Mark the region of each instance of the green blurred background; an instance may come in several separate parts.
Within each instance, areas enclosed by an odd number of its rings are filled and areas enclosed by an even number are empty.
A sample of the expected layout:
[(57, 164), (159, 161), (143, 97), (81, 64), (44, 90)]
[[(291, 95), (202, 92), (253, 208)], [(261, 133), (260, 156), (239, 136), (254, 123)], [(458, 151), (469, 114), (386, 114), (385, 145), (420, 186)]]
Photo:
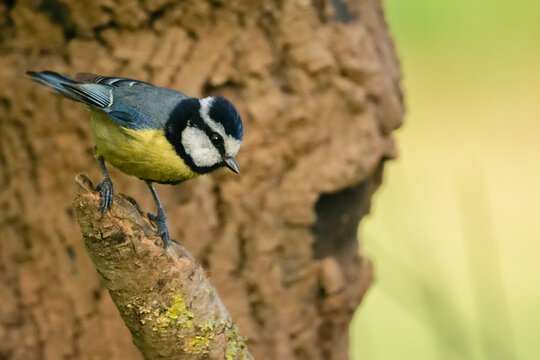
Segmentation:
[(353, 359), (540, 359), (540, 4), (538, 0), (503, 1), (499, 0), (385, 0), (386, 13), (402, 63), (403, 83), (408, 111), (405, 125), (397, 134), (400, 158), (389, 165), (382, 188), (375, 197), (371, 215), (363, 222), (360, 230), (363, 250), (374, 261), (376, 281), (357, 312), (351, 334)]

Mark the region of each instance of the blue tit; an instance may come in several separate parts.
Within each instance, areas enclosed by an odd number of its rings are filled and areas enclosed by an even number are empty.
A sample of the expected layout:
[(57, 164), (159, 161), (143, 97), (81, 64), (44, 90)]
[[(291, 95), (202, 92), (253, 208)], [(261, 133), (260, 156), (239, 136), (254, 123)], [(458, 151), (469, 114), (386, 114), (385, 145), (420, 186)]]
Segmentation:
[(157, 215), (148, 214), (149, 218), (155, 223), (163, 239), (165, 249), (171, 244), (166, 215), (152, 183), (177, 184), (225, 166), (236, 173), (240, 173), (235, 157), (241, 145), (243, 134), (243, 127), (241, 119), (233, 104), (223, 97), (194, 98), (177, 91), (160, 87), (144, 82), (126, 78), (106, 77), (85, 73), (77, 74), (74, 79), (51, 71), (35, 72), (29, 70), (28, 75), (36, 82), (45, 86), (70, 99), (81, 103), (90, 110), (91, 129), (96, 146), (95, 153), (104, 179), (98, 187), (101, 194), (101, 209), (104, 214), (111, 206), (114, 195), (113, 187), (105, 165), (105, 161), (127, 174), (135, 176), (145, 181), (151, 192), (157, 207)]

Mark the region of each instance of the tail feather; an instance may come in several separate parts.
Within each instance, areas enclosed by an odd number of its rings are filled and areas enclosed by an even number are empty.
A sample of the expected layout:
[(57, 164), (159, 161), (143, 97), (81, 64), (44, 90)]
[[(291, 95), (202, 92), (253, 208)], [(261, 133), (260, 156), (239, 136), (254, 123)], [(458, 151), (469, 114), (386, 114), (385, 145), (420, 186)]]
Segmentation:
[(84, 101), (81, 97), (72, 90), (64, 86), (67, 84), (78, 84), (80, 83), (64, 75), (55, 72), (49, 71), (36, 72), (32, 71), (27, 71), (27, 75), (34, 81), (51, 89), (64, 96), (76, 101)]

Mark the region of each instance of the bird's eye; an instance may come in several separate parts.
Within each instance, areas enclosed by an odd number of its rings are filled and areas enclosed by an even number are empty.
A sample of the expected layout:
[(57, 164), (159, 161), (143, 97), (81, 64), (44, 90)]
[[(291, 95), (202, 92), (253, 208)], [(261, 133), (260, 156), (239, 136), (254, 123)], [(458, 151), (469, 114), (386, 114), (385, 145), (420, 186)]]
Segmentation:
[(213, 134), (211, 137), (211, 141), (214, 146), (218, 146), (222, 144), (223, 144), (223, 139), (220, 135), (216, 134)]

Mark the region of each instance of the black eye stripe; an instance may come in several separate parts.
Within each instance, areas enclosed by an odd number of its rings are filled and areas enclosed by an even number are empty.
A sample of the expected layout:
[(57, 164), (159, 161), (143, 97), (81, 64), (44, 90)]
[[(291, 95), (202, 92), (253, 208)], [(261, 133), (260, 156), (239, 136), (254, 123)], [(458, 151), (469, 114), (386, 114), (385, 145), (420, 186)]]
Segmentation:
[[(197, 112), (197, 115), (189, 119), (185, 122), (185, 126), (193, 127), (203, 131), (208, 137), (214, 146), (217, 148), (221, 155), (225, 155), (225, 146), (223, 137), (218, 133), (213, 130), (200, 116)], [(222, 140), (217, 144), (212, 141), (213, 135), (217, 135)]]

